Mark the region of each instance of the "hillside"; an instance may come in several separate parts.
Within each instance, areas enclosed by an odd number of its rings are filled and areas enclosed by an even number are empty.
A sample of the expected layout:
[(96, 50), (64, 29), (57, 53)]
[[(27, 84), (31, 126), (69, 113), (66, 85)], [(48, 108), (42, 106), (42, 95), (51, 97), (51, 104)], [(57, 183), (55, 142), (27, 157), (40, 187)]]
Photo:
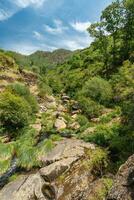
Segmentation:
[(99, 22), (91, 25), (88, 29), (89, 34), (95, 39), (88, 48), (72, 52), (64, 50), (57, 50), (51, 53), (47, 52), (38, 51), (29, 56), (25, 56), (12, 52), (1, 51), (0, 54), (0, 156), (0, 199), (7, 200), (11, 197), (11, 200), (87, 200), (134, 200), (134, 164), (133, 160), (134, 154), (134, 47), (134, 28), (134, 4), (133, 0), (115, 1), (103, 11)]
[(28, 56), (20, 54), (15, 52), (10, 52), (12, 51), (7, 52), (10, 56), (14, 58), (17, 64), (26, 68), (30, 68), (37, 71), (42, 70), (46, 71), (44, 70), (57, 66), (55, 65), (60, 64), (64, 62), (70, 58), (73, 54), (73, 52), (68, 50), (63, 49), (59, 49), (52, 52), (42, 51), (38, 51)]

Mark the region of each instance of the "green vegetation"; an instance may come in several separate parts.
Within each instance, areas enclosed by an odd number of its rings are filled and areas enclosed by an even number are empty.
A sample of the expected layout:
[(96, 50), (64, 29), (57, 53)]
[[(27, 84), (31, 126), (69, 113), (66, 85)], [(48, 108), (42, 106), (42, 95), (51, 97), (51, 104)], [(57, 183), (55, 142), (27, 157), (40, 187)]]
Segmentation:
[(27, 102), (31, 107), (31, 112), (32, 110), (31, 114), (35, 114), (38, 110), (38, 107), (36, 98), (31, 94), (30, 95), (30, 91), (28, 87), (23, 84), (18, 83), (15, 83), (11, 84), (7, 86), (7, 90), (14, 94), (19, 96), (25, 99)]
[(30, 106), (28, 105), (27, 101), (26, 101), (22, 98), (18, 96), (16, 96), (9, 92), (4, 92), (0, 94), (0, 117), (1, 125), (6, 128), (6, 129), (15, 131), (16, 130), (20, 128), (22, 128), (28, 124), (29, 116), (31, 112)]
[[(21, 74), (20, 77), (21, 83), (17, 83), (12, 80), (12, 84), (6, 83), (7, 85), (0, 94), (0, 173), (4, 173), (8, 168), (14, 155), (17, 157), (18, 165), (28, 170), (32, 168), (41, 166), (40, 158), (44, 152), (50, 151), (54, 145), (54, 141), (62, 139), (57, 133), (54, 123), (59, 116), (65, 120), (67, 127), (60, 135), (67, 137), (72, 136), (83, 140), (87, 142), (92, 142), (99, 146), (88, 154), (92, 157), (86, 166), (102, 177), (104, 172), (109, 170), (113, 172), (134, 152), (134, 36), (134, 0), (116, 0), (103, 11), (99, 21), (89, 27), (88, 32), (95, 39), (88, 48), (74, 52), (70, 52), (62, 50), (51, 53), (47, 52), (37, 52), (29, 56), (25, 56), (11, 52), (0, 51), (0, 73), (4, 68), (9, 68)], [(58, 111), (54, 108), (48, 109), (48, 112), (38, 112), (40, 105), (45, 104), (45, 97), (48, 95), (55, 95), (58, 103), (62, 105), (65, 111)], [(26, 86), (25, 80), (22, 73), (17, 71), (18, 68), (22, 70), (26, 69), (37, 74), (37, 94), (31, 94), (30, 91), (32, 85)], [(104, 186), (98, 193), (97, 199), (102, 200), (111, 186), (111, 180), (106, 179), (102, 181)], [(41, 131), (32, 128), (33, 117), (41, 122)], [(69, 125), (76, 122), (81, 126), (75, 130)], [(72, 108), (71, 100), (78, 103), (78, 108)], [(62, 99), (64, 94), (69, 96), (72, 100)], [(43, 134), (44, 140), (38, 141)], [(111, 165), (110, 170), (109, 168), (109, 162)]]
[(86, 153), (88, 154), (90, 158), (88, 162), (87, 160), (87, 165), (91, 171), (95, 174), (101, 175), (102, 176), (104, 171), (108, 166), (108, 152), (103, 150), (104, 149), (99, 148), (95, 148), (97, 149), (92, 151), (93, 150), (91, 150)]

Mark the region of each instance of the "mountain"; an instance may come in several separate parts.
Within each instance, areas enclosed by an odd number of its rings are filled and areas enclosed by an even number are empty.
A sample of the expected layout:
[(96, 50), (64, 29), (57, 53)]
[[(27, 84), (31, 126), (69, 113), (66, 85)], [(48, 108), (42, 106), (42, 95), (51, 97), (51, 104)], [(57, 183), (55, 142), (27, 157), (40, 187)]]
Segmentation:
[(73, 52), (68, 50), (63, 49), (59, 49), (52, 52), (44, 51), (38, 51), (28, 56), (24, 55), (14, 52), (8, 52), (10, 56), (12, 56), (15, 60), (18, 65), (28, 68), (26, 67), (33, 67), (33, 66), (38, 68), (42, 67), (47, 68), (55, 67), (58, 64), (60, 64), (68, 60), (73, 54)]

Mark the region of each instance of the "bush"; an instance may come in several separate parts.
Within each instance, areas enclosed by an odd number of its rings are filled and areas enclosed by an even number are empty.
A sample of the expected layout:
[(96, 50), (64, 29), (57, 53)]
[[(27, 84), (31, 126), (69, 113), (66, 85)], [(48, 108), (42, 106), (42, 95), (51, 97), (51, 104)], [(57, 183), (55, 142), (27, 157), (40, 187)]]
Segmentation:
[(31, 107), (32, 113), (30, 114), (35, 113), (39, 110), (38, 109), (37, 102), (35, 98), (30, 92), (29, 88), (23, 84), (18, 83), (14, 83), (12, 84), (11, 84), (8, 86), (7, 87), (8, 90), (12, 93), (19, 96), (24, 98), (28, 103)]
[(6, 144), (0, 143), (0, 175), (6, 172), (8, 169), (11, 163), (12, 158), (14, 153), (14, 148), (13, 143)]
[(16, 142), (15, 147), (16, 155), (18, 159), (18, 165), (26, 169), (31, 169), (33, 167), (39, 166), (40, 164), (37, 158), (38, 153), (37, 152), (36, 146), (35, 146), (37, 142), (37, 137), (36, 139), (37, 134), (35, 130), (34, 129), (29, 127), (25, 127), (20, 131), (19, 132)]
[(56, 94), (60, 93), (61, 92), (63, 88), (63, 83), (62, 85), (61, 79), (59, 75), (54, 73), (49, 73), (51, 74), (48, 74), (47, 78), (48, 76), (48, 80), (50, 88), (52, 88), (53, 93)]
[(93, 173), (96, 174), (100, 175), (102, 176), (105, 170), (108, 166), (109, 161), (108, 158), (108, 153), (107, 151), (100, 148), (95, 147), (97, 148), (94, 150), (89, 150), (87, 153), (89, 156), (88, 166)]
[(83, 92), (84, 96), (89, 97), (93, 100), (99, 102), (101, 104), (107, 105), (111, 100), (113, 95), (112, 90), (112, 88), (108, 81), (105, 80), (99, 77), (94, 77), (90, 79), (86, 82), (84, 87), (83, 88)]
[(90, 116), (90, 118), (99, 116), (99, 115), (101, 112), (102, 106), (97, 103), (89, 98), (87, 98), (83, 96), (79, 96), (78, 99), (79, 104), (81, 109), (82, 109), (83, 113), (87, 115), (89, 118)]
[(118, 124), (114, 124), (110, 127), (106, 125), (98, 125), (94, 132), (92, 134), (88, 135), (85, 137), (85, 141), (92, 142), (98, 145), (108, 147), (111, 145), (115, 138), (118, 139), (119, 135), (120, 125)]
[(89, 123), (89, 121), (86, 116), (82, 115), (79, 114), (76, 119), (80, 125), (80, 126), (84, 126)]
[(44, 76), (40, 77), (40, 78), (38, 82), (39, 94), (39, 96), (43, 98), (43, 97), (47, 95), (51, 95), (52, 93), (52, 89), (49, 85), (48, 79)]
[(31, 109), (29, 105), (26, 100), (9, 92), (3, 92), (3, 94), (0, 94), (0, 122), (4, 128), (11, 130), (15, 130), (23, 127), (28, 124), (29, 118), (30, 112), (31, 114)]

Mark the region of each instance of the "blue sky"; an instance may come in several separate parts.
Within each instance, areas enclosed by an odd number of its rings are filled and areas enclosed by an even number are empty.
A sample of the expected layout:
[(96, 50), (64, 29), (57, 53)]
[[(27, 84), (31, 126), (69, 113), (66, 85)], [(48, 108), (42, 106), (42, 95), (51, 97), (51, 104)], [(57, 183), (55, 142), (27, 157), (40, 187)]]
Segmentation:
[(25, 54), (29, 54), (37, 50), (52, 51), (58, 48), (63, 48), (73, 50), (84, 48), (90, 45), (92, 39), (89, 36), (86, 30), (89, 25), (94, 22), (98, 20), (102, 10), (109, 4), (113, 1), (111, 0), (0, 0), (0, 47), (5, 49), (12, 50)]

